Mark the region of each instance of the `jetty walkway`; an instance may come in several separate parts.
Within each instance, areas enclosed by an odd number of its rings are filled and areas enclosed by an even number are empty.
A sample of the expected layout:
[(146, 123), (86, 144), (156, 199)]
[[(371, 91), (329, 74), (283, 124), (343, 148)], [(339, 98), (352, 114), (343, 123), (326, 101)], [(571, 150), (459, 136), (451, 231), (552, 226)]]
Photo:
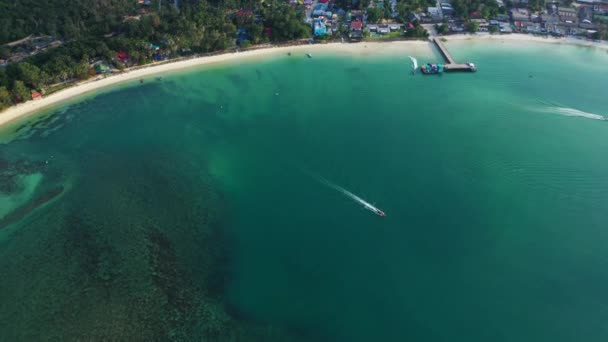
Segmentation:
[(438, 38), (432, 38), (432, 41), (438, 49), (445, 60), (444, 69), (446, 72), (451, 71), (476, 71), (476, 66), (472, 63), (457, 63), (443, 44)]

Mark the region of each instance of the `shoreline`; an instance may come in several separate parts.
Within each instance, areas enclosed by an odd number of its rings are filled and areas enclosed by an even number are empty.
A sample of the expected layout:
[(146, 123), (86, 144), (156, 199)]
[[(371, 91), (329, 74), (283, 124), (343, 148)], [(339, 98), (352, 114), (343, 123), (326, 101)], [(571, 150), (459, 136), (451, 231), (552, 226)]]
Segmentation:
[[(424, 40), (407, 40), (403, 41), (376, 42), (311, 44), (284, 46), (272, 46), (238, 52), (197, 57), (184, 60), (172, 61), (146, 66), (135, 67), (135, 69), (101, 79), (88, 79), (44, 97), (39, 100), (33, 100), (13, 106), (0, 113), (0, 129), (10, 123), (47, 108), (64, 103), (76, 97), (94, 92), (115, 85), (125, 82), (176, 71), (208, 65), (225, 63), (238, 60), (247, 60), (295, 52), (301, 54), (319, 52), (362, 56), (379, 55), (405, 50), (431, 49), (429, 41)], [(439, 36), (447, 41), (481, 41), (485, 40), (502, 41), (517, 41), (535, 43), (544, 43), (574, 45), (598, 48), (608, 50), (608, 44), (604, 43), (581, 40), (573, 38), (554, 38), (533, 36), (525, 34), (492, 35), (488, 34), (459, 34), (455, 35)]]
[(481, 41), (488, 40), (497, 42), (502, 41), (506, 41), (528, 43), (540, 43), (575, 46), (588, 47), (592, 47), (604, 50), (608, 50), (608, 43), (601, 41), (592, 41), (570, 37), (561, 37), (541, 36), (521, 33), (501, 34), (478, 33), (474, 34), (458, 34), (441, 36), (437, 36), (437, 38), (445, 38), (447, 42), (454, 41)]
[(8, 108), (0, 113), (0, 129), (10, 123), (34, 113), (68, 101), (74, 98), (129, 81), (135, 80), (196, 67), (226, 63), (237, 61), (248, 61), (264, 57), (276, 56), (290, 52), (300, 54), (305, 57), (306, 53), (326, 52), (336, 54), (367, 56), (372, 54), (379, 55), (406, 49), (428, 48), (428, 41), (394, 41), (392, 42), (366, 42), (355, 44), (337, 42), (324, 44), (310, 44), (279, 46), (271, 46), (239, 52), (223, 53), (215, 55), (196, 57), (183, 60), (171, 61), (143, 66), (137, 66), (130, 70), (100, 79), (93, 78), (79, 82), (74, 85), (46, 96), (39, 100), (31, 100)]

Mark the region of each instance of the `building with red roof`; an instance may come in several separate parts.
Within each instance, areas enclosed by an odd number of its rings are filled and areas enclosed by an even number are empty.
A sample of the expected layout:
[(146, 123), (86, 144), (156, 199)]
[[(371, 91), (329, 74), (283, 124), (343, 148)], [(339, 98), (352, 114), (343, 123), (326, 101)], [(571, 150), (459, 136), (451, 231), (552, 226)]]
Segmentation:
[(475, 11), (470, 13), (470, 18), (473, 19), (479, 19), (483, 18), (483, 17), (482, 13), (478, 11)]
[(351, 22), (351, 30), (362, 30), (363, 24), (361, 21), (355, 21)]
[(120, 51), (117, 56), (117, 60), (118, 58), (121, 62), (125, 63), (128, 58), (128, 56), (125, 52), (121, 51)]
[(245, 18), (253, 16), (253, 12), (249, 10), (245, 10), (241, 9), (236, 14), (237, 17), (241, 18)]

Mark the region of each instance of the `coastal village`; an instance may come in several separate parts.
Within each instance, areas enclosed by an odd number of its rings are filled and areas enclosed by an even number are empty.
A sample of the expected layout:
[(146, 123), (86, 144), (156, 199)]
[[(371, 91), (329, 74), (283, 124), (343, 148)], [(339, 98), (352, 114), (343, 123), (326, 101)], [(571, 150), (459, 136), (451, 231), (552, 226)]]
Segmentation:
[[(348, 37), (352, 42), (364, 39), (374, 39), (412, 37), (420, 37), (420, 35), (408, 34), (416, 29), (417, 25), (422, 25), (429, 35), (443, 35), (469, 33), (479, 33), (502, 34), (519, 33), (560, 37), (568, 36), (583, 39), (598, 40), (608, 21), (608, 0), (588, 0), (548, 2), (541, 6), (528, 0), (505, 1), (495, 0), (495, 14), (489, 9), (493, 7), (486, 5), (469, 12), (457, 11), (458, 5), (453, 5), (454, 0), (441, 0), (417, 12), (410, 12), (404, 21), (397, 9), (398, 2), (394, 0), (388, 1), (370, 1), (367, 10), (347, 11), (325, 0), (314, 3), (310, 0), (306, 0), (302, 3), (310, 14), (314, 37), (318, 39), (326, 36), (344, 38), (344, 27), (348, 32)], [(386, 14), (380, 19), (376, 13), (379, 8)]]
[[(290, 11), (279, 21), (266, 11), (246, 7), (226, 12), (224, 27), (230, 27), (224, 34), (226, 38), (213, 46), (204, 49), (180, 45), (177, 40), (169, 35), (157, 36), (149, 41), (128, 39), (123, 31), (106, 32), (98, 46), (90, 52), (77, 52), (75, 59), (62, 61), (48, 61), (42, 69), (36, 65), (47, 56), (63, 47), (74, 45), (72, 41), (48, 35), (32, 35), (0, 46), (0, 73), (17, 76), (22, 83), (8, 82), (0, 83), (0, 110), (15, 103), (39, 99), (48, 94), (62, 89), (78, 81), (96, 79), (151, 63), (160, 63), (178, 58), (239, 51), (277, 44), (305, 44), (335, 42), (383, 41), (411, 39), (426, 39), (444, 35), (459, 34), (495, 35), (517, 33), (557, 37), (569, 37), (586, 40), (606, 39), (608, 35), (608, 0), (569, 0), (546, 2), (539, 0), (481, 0), (472, 3), (458, 0), (284, 0), (279, 11)], [(134, 12), (122, 17), (122, 25), (128, 28), (149, 25), (155, 26), (162, 25), (160, 1), (134, 0), (136, 4)], [(298, 34), (285, 34), (282, 21), (300, 20), (299, 24), (288, 23), (291, 30), (296, 30)], [(174, 0), (165, 5), (179, 11), (180, 2)], [(16, 71), (10, 71), (12, 64)]]

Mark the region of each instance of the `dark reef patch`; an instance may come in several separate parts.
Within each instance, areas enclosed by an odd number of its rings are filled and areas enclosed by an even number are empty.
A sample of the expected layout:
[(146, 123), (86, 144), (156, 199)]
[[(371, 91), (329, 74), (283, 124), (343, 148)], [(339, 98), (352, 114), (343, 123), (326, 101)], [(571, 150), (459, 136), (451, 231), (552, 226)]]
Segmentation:
[(242, 77), (241, 75), (235, 74), (227, 74), (226, 76), (230, 81), (234, 87), (240, 91), (242, 93), (246, 92), (248, 91), (250, 87), (249, 83), (246, 78)]
[(0, 220), (0, 230), (6, 227), (11, 224), (16, 222), (20, 220), (36, 209), (54, 199), (58, 196), (62, 194), (64, 190), (64, 186), (59, 186), (48, 190), (37, 197), (33, 200), (18, 208), (7, 215)]

